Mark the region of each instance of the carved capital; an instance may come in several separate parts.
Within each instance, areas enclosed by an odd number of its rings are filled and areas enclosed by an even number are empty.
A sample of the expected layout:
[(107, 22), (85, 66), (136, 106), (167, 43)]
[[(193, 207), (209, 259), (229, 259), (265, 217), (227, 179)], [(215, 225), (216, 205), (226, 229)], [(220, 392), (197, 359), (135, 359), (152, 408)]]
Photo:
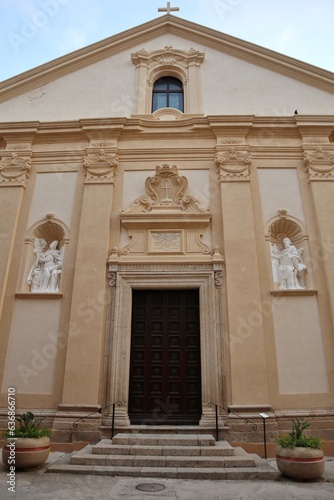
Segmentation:
[(308, 175), (308, 180), (334, 180), (334, 151), (323, 150), (323, 147), (319, 147), (314, 151), (310, 152), (308, 151), (304, 153), (305, 170)]
[(30, 158), (17, 156), (19, 155), (13, 151), (8, 158), (8, 156), (2, 157), (2, 160), (0, 162), (0, 185), (7, 186), (25, 186), (26, 182), (29, 177), (29, 172), (31, 168), (31, 162)]
[(102, 148), (97, 154), (88, 154), (84, 159), (83, 164), (86, 171), (86, 179), (85, 183), (93, 184), (100, 183), (114, 183), (115, 172), (118, 162), (118, 158), (116, 155), (106, 154)]
[(236, 151), (235, 148), (231, 148), (231, 149), (225, 152), (221, 152), (216, 154), (215, 161), (219, 170), (219, 178), (220, 182), (233, 181), (250, 181), (250, 172), (251, 158), (249, 154), (245, 152), (241, 151)]

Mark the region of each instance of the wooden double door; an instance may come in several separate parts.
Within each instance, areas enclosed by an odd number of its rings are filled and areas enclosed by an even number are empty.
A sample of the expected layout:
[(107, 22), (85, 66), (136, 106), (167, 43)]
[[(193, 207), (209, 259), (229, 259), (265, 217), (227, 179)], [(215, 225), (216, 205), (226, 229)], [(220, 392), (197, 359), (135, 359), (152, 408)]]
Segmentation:
[(130, 378), (129, 391), (129, 416), (132, 424), (170, 425), (197, 425), (201, 416), (201, 367), (200, 344), (199, 292), (196, 288), (187, 290), (133, 290)]

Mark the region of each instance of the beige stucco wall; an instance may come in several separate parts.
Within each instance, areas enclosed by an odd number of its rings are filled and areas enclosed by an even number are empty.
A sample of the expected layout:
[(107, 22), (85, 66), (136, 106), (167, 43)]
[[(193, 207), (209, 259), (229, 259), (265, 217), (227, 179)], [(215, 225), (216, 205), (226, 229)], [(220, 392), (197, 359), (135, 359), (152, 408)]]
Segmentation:
[(305, 217), (299, 184), (297, 169), (293, 168), (276, 168), (274, 166), (270, 168), (261, 168), (257, 169), (257, 173), (259, 181), (263, 219), (265, 225), (272, 217), (278, 216), (278, 209), (286, 209), (289, 215), (295, 217), (305, 225)]
[(274, 72), (240, 60), (234, 57), (210, 49), (206, 50), (205, 65), (202, 72), (203, 104), (204, 114), (251, 114), (269, 116), (292, 116), (297, 108), (299, 114), (331, 114), (334, 103), (334, 96)]
[(66, 120), (86, 117), (93, 118), (116, 116), (129, 116), (135, 112), (135, 104), (137, 93), (143, 90), (136, 88), (136, 70), (131, 60), (131, 53), (141, 49), (152, 50), (170, 45), (175, 48), (187, 51), (192, 47), (205, 53), (204, 61), (201, 66), (202, 113), (206, 115), (223, 114), (251, 114), (269, 116), (293, 116), (296, 107), (300, 114), (330, 114), (334, 106), (334, 96), (289, 78), (205, 46), (192, 40), (186, 40), (174, 35), (164, 35), (139, 45), (99, 62), (60, 78), (0, 105), (2, 121), (19, 120)]
[(30, 227), (37, 222), (45, 219), (46, 213), (54, 213), (56, 217), (70, 227), (75, 197), (75, 190), (77, 175), (75, 172), (45, 172), (37, 174), (33, 201), (31, 207), (28, 225)]
[(313, 296), (286, 296), (278, 300), (273, 301), (273, 312), (277, 358), (279, 389), (281, 394), (300, 394), (329, 393), (328, 372), (331, 368), (326, 366), (317, 298), (314, 294)]
[(15, 387), (18, 394), (52, 395), (54, 391), (55, 370), (57, 359), (64, 347), (64, 339), (59, 337), (59, 328), (61, 305), (61, 300), (23, 299), (16, 301), (14, 311), (8, 353), (5, 368), (5, 375), (1, 391), (6, 392), (8, 387)]

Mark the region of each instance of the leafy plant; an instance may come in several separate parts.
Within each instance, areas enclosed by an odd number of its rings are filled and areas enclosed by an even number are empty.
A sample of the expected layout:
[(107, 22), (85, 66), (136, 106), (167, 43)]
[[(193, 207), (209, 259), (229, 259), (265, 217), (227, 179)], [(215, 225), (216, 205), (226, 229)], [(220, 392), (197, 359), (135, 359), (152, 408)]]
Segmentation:
[(26, 438), (30, 438), (51, 437), (51, 429), (47, 428), (42, 428), (41, 424), (46, 417), (35, 417), (33, 413), (28, 411), (21, 416), (16, 416), (15, 419), (19, 424), (15, 426), (14, 435), (12, 431), (8, 431), (6, 437)]
[(325, 442), (320, 438), (309, 435), (305, 435), (303, 434), (306, 428), (310, 426), (309, 422), (297, 420), (292, 420), (292, 432), (285, 434), (281, 436), (277, 439), (277, 443), (284, 448), (305, 447), (309, 448), (320, 449)]

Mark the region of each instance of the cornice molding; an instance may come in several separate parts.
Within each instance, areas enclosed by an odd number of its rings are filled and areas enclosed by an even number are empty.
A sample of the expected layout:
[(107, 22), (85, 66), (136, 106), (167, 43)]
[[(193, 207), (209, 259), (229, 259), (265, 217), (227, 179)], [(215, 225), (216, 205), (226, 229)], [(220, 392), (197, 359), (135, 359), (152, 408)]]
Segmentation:
[[(231, 116), (227, 115), (207, 116), (190, 114), (176, 120), (162, 121), (143, 115), (133, 115), (129, 118), (100, 118), (85, 120), (75, 120), (52, 122), (0, 122), (0, 137), (5, 139), (3, 150), (19, 152), (29, 149), (29, 140), (34, 150), (36, 145), (45, 143), (74, 142), (81, 143), (80, 148), (84, 149), (89, 145), (97, 149), (107, 149), (114, 148), (113, 143), (117, 144), (120, 137), (124, 140), (138, 137), (139, 132), (141, 139), (153, 138), (169, 138), (173, 135), (179, 138), (192, 138), (196, 137), (216, 139), (216, 145), (223, 150), (229, 149), (233, 146), (242, 146), (252, 138), (252, 151), (259, 151), (283, 150), (289, 152), (292, 146), (286, 146), (269, 144), (256, 144), (256, 137), (262, 130), (270, 130), (275, 136), (283, 139), (287, 137), (294, 138), (297, 142), (293, 149), (304, 143), (304, 146), (331, 145), (330, 139), (333, 135), (334, 125), (334, 115), (306, 115), (298, 118), (298, 122), (294, 117), (276, 117), (272, 116), (260, 117), (249, 115)], [(198, 149), (204, 152), (209, 148), (202, 147)], [(177, 148), (177, 154), (183, 153), (182, 149)], [(40, 154), (38, 147), (33, 153)], [(146, 149), (140, 148), (140, 152)], [(72, 154), (69, 149), (68, 155)]]
[(125, 50), (130, 50), (136, 45), (140, 45), (153, 38), (168, 33), (187, 38), (192, 41), (209, 47), (245, 61), (281, 74), (330, 93), (334, 94), (334, 77), (333, 73), (265, 48), (189, 21), (168, 14), (115, 35), (106, 39), (73, 52), (11, 78), (0, 83), (0, 102), (4, 102), (32, 89), (39, 87), (59, 78)]

